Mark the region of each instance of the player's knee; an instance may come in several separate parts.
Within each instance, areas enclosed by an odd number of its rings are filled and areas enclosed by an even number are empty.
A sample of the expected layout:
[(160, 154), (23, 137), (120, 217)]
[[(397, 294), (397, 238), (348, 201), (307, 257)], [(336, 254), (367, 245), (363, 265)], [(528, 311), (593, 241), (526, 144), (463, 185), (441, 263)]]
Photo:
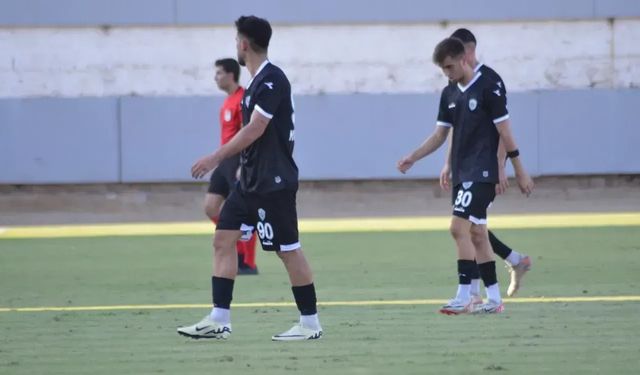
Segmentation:
[(229, 237), (218, 232), (214, 236), (213, 244), (215, 252), (222, 252), (229, 251), (229, 249), (235, 250), (235, 245), (237, 241)]
[(452, 236), (455, 240), (459, 240), (465, 238), (469, 236), (468, 228), (465, 227), (461, 225), (458, 224), (460, 223), (453, 222), (450, 226), (450, 232)]
[(488, 242), (488, 235), (485, 227), (480, 225), (473, 225), (470, 232), (471, 234), (471, 239), (473, 243), (477, 246), (485, 243)]
[(207, 217), (213, 221), (217, 221), (218, 217), (218, 208), (213, 205), (205, 204), (204, 208), (204, 212)]

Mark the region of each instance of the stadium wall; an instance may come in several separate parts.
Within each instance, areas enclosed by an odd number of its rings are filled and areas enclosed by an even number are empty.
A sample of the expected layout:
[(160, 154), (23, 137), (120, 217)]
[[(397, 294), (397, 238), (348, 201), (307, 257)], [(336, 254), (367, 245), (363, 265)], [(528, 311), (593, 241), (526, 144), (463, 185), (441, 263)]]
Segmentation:
[(439, 171), (444, 152), (417, 165), (409, 176), (399, 176), (394, 167), (396, 159), (417, 145), (433, 128), (439, 91), (446, 81), (429, 60), (433, 45), (457, 27), (470, 27), (479, 39), (479, 57), (501, 73), (509, 90), (509, 107), (526, 166), (536, 175), (640, 173), (640, 159), (634, 145), (640, 144), (640, 130), (635, 109), (640, 98), (640, 2), (614, 1), (543, 1), (533, 5), (523, 1), (520, 8), (501, 0), (482, 5), (470, 1), (455, 6), (433, 2), (401, 1), (389, 9), (384, 1), (348, 1), (319, 3), (288, 1), (215, 2), (191, 0), (82, 1), (60, 0), (54, 8), (49, 1), (5, 1), (0, 6), (0, 184), (189, 181), (188, 169), (195, 158), (214, 148), (218, 141), (217, 109), (223, 99), (214, 87), (212, 61), (221, 56), (234, 56), (234, 29), (229, 26), (238, 14), (256, 12), (276, 22), (271, 51), (272, 60), (287, 71), (296, 95), (296, 155), (303, 179), (362, 179), (436, 177)]

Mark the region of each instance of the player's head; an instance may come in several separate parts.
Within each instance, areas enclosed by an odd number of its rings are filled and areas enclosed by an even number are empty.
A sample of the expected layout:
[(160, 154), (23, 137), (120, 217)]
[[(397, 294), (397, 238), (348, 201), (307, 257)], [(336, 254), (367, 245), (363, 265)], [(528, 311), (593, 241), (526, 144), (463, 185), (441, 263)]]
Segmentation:
[(236, 36), (238, 59), (240, 65), (244, 66), (247, 54), (266, 54), (267, 52), (272, 32), (269, 22), (265, 19), (254, 16), (240, 16), (235, 22), (237, 33), (237, 38)]
[(463, 44), (458, 38), (446, 38), (437, 45), (433, 53), (433, 62), (441, 68), (443, 72), (451, 81), (460, 82), (464, 76), (465, 70), (469, 68), (469, 65), (465, 59), (465, 49)]
[(465, 28), (459, 28), (452, 33), (450, 37), (461, 40), (465, 48), (465, 52), (467, 60), (470, 64), (475, 64), (476, 59), (475, 54), (477, 43), (476, 39), (473, 33), (469, 30)]
[(215, 81), (219, 89), (226, 91), (230, 87), (239, 82), (240, 71), (240, 67), (238, 63), (235, 59), (231, 58), (223, 58), (215, 61)]

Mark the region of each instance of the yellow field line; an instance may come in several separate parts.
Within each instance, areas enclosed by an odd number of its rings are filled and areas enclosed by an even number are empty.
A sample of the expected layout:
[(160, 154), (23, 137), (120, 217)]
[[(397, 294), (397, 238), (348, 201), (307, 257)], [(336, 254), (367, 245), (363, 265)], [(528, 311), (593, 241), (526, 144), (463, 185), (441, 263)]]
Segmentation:
[[(210, 304), (163, 304), (159, 305), (122, 305), (100, 306), (74, 306), (52, 307), (34, 307), (0, 308), (0, 313), (13, 312), (57, 312), (102, 311), (135, 310), (191, 309), (200, 308), (211, 308)], [(511, 298), (505, 301), (508, 303), (564, 303), (587, 302), (640, 302), (640, 296), (595, 296), (593, 297), (541, 297)], [(446, 303), (448, 300), (434, 299), (415, 299), (411, 300), (374, 300), (352, 301), (339, 301), (319, 302), (318, 306), (361, 306), (412, 305), (438, 305)], [(234, 303), (233, 308), (258, 308), (281, 307), (293, 307), (296, 305), (291, 302), (259, 302), (255, 303)]]
[[(113, 236), (191, 235), (213, 234), (213, 225), (209, 222), (170, 222), (166, 223), (95, 224), (91, 225), (69, 225), (6, 227), (0, 228), (0, 239), (36, 238), (90, 237)], [(299, 230), (304, 233), (365, 232), (392, 231), (431, 231), (448, 229), (451, 216), (435, 216), (433, 217), (388, 217), (358, 218), (304, 219), (299, 221)], [(577, 213), (506, 215), (492, 215), (489, 219), (489, 227), (496, 229), (593, 227), (612, 226), (640, 226), (640, 212), (630, 212), (628, 213)]]

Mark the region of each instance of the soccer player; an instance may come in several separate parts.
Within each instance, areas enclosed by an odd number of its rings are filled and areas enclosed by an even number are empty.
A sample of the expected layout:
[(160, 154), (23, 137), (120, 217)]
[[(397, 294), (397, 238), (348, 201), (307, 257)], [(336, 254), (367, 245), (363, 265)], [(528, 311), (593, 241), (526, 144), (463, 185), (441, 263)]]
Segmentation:
[[(507, 292), (507, 296), (513, 296), (519, 290), (523, 276), (530, 270), (532, 262), (529, 256), (519, 253), (508, 246), (501, 241), (489, 230), (489, 238), (493, 251), (504, 260), (510, 273), (510, 282)], [(478, 61), (476, 55), (476, 50), (477, 42), (473, 33), (469, 30), (465, 28), (459, 28), (450, 36), (459, 39), (463, 42), (465, 49), (465, 57), (467, 61), (474, 69), (474, 71), (479, 71), (486, 77), (491, 77), (492, 80), (499, 83), (500, 94), (505, 97), (505, 103), (507, 93), (505, 84), (501, 77), (494, 70)], [(508, 186), (508, 182), (502, 161), (505, 160), (504, 147), (500, 147), (498, 153), (500, 182), (496, 187), (496, 194), (502, 194)], [(440, 185), (445, 191), (450, 191), (450, 157), (451, 147), (449, 146), (445, 163), (440, 175)], [(477, 303), (482, 301), (480, 294), (480, 278), (477, 266), (471, 276), (471, 291), (473, 300)]]
[(296, 205), (296, 194), (298, 187), (298, 169), (293, 159), (294, 137), (294, 104), (289, 81), (283, 71), (268, 60), (267, 53), (272, 30), (267, 20), (253, 16), (241, 16), (235, 23), (237, 30), (236, 43), (239, 64), (247, 67), (252, 77), (246, 88), (242, 102), (243, 128), (228, 142), (213, 153), (202, 158), (193, 165), (191, 172), (194, 178), (200, 178), (227, 158), (241, 151), (241, 170), (240, 183), (230, 194), (222, 208), (214, 239), (214, 273), (212, 278), (213, 310), (195, 325), (178, 328), (179, 334), (194, 338), (208, 338), (227, 339), (231, 333), (230, 307), (237, 268), (237, 258), (235, 254), (235, 243), (247, 232), (257, 230), (263, 250), (274, 251), (282, 261), (288, 273), (295, 301), (300, 313), (299, 322), (283, 333), (272, 336), (272, 340), (283, 341), (318, 339), (323, 335), (317, 312), (316, 295), (311, 268), (304, 255), (299, 241)]
[[(522, 165), (516, 145), (510, 129), (510, 123), (505, 98), (500, 92), (498, 82), (471, 67), (465, 58), (464, 44), (458, 38), (447, 38), (437, 45), (433, 54), (433, 60), (454, 85), (449, 85), (443, 89), (440, 101), (436, 130), (414, 151), (400, 160), (396, 166), (404, 174), (414, 163), (435, 151), (446, 141), (450, 128), (453, 128), (451, 159), (454, 205), (450, 230), (457, 247), (459, 284), (456, 296), (439, 310), (446, 314), (457, 314), (469, 312), (482, 313), (501, 313), (504, 308), (497, 280), (496, 270), (487, 230), (487, 209), (495, 197), (495, 185), (499, 182), (497, 153), (500, 140), (504, 144), (516, 174), (516, 180), (523, 194), (530, 194), (533, 188), (533, 182)], [(487, 302), (473, 306), (470, 291), (471, 275), (475, 266), (475, 259), (487, 292)]]
[[(242, 108), (240, 103), (244, 93), (243, 87), (239, 85), (240, 66), (236, 60), (231, 58), (227, 58), (215, 61), (215, 81), (219, 89), (223, 91), (228, 95), (220, 109), (221, 145), (226, 144), (242, 128)], [(205, 197), (205, 213), (213, 222), (217, 224), (221, 206), (237, 182), (237, 174), (240, 163), (240, 155), (238, 154), (226, 159), (215, 169), (211, 175), (208, 191)], [(256, 236), (252, 235), (248, 242), (239, 241), (236, 245), (238, 257), (238, 275), (254, 275), (258, 273), (255, 258)]]

